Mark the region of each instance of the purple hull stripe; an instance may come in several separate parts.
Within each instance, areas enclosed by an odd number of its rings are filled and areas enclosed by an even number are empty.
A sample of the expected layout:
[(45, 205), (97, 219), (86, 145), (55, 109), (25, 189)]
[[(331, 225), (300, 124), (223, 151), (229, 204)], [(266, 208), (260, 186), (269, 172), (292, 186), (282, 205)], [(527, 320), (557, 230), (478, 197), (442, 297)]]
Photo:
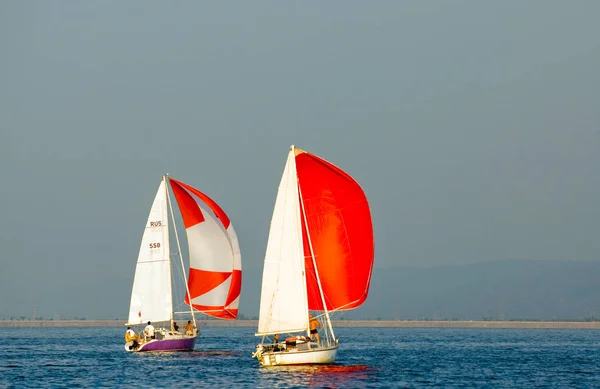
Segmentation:
[(143, 344), (138, 351), (142, 352), (145, 351), (189, 351), (193, 350), (197, 339), (197, 337), (192, 338), (173, 339), (155, 340), (149, 343)]

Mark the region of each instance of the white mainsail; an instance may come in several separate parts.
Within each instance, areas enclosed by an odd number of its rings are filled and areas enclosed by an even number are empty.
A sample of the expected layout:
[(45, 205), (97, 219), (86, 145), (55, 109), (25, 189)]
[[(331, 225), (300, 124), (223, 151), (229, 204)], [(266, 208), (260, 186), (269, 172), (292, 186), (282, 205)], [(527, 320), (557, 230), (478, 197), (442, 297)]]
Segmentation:
[(308, 306), (305, 276), (304, 255), (298, 186), (294, 150), (290, 150), (279, 187), (270, 229), (264, 264), (258, 330), (257, 335), (265, 335), (286, 332), (295, 332), (306, 331), (308, 327)]
[(152, 206), (145, 228), (138, 257), (133, 285), (129, 312), (128, 323), (132, 325), (153, 321), (157, 322), (170, 320), (172, 313), (171, 273), (169, 259), (170, 254), (169, 247), (168, 211), (166, 183), (162, 180)]

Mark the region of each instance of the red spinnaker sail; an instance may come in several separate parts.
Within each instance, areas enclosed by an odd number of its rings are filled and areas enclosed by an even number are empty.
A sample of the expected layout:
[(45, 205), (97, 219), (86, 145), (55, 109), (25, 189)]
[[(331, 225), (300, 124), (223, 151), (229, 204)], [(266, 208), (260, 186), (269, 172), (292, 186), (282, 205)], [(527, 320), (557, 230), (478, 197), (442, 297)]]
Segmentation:
[(318, 272), (328, 310), (340, 309), (345, 310), (359, 307), (367, 298), (374, 259), (374, 243), (372, 221), (368, 203), (362, 188), (350, 175), (332, 164), (312, 154), (296, 149), (296, 166), (300, 189), (306, 217), (302, 216), (304, 249), (306, 261), (308, 301), (310, 310), (324, 310), (319, 293), (307, 235), (306, 226), (309, 232)]

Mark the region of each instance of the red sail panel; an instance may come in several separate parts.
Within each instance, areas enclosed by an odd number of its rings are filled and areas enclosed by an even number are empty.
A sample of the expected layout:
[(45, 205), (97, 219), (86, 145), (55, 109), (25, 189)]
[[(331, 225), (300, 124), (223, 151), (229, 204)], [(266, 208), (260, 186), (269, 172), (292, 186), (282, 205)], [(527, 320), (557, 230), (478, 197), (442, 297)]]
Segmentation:
[(180, 182), (173, 179), (169, 179), (172, 189), (181, 213), (184, 225), (186, 229), (197, 224), (202, 223), (205, 219), (201, 211), (193, 197), (183, 188), (188, 186)]
[(226, 306), (233, 302), (237, 298), (240, 296), (241, 289), (242, 275), (241, 270), (236, 270), (234, 269), (232, 273), (232, 277), (231, 281), (230, 288), (225, 305)]
[[(231, 275), (231, 273), (225, 272), (216, 272), (201, 270), (193, 268), (190, 268), (189, 272), (188, 287), (192, 299), (201, 296), (217, 287), (227, 280)], [(184, 302), (189, 305), (190, 303), (187, 295)]]
[(216, 318), (228, 320), (235, 320), (237, 316), (238, 311), (237, 309), (233, 310), (222, 310), (218, 311), (219, 307), (211, 307), (198, 305), (194, 304), (193, 307), (198, 310), (205, 314)]
[(360, 306), (367, 298), (374, 258), (374, 245), (372, 221), (368, 203), (362, 188), (351, 176), (332, 164), (314, 155), (297, 149), (296, 164), (299, 185), (305, 212), (306, 220), (302, 217), (304, 249), (306, 262), (308, 300), (310, 310), (324, 310), (318, 287), (306, 230), (308, 226), (318, 272), (328, 310), (339, 309), (351, 309)]
[(207, 195), (192, 187), (182, 182), (175, 180), (171, 178), (170, 182), (174, 182), (178, 185), (183, 187), (195, 195), (208, 205), (222, 223), (225, 229), (229, 228), (230, 223), (230, 219), (218, 204)]

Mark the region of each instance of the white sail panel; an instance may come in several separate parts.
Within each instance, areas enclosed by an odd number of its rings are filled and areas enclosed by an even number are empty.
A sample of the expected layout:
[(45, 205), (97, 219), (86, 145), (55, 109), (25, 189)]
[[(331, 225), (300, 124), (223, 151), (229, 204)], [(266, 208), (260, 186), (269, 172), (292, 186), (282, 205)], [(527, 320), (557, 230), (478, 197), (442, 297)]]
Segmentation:
[(239, 307), (240, 294), (238, 294), (237, 297), (226, 306), (225, 309), (237, 310)]
[[(192, 297), (192, 305), (201, 312), (210, 311), (212, 306), (216, 310), (222, 310), (226, 303), (230, 288), (234, 257), (233, 250), (228, 234), (223, 225), (209, 209), (202, 203), (195, 199), (198, 206), (205, 220), (186, 229), (190, 259), (190, 290)], [(192, 278), (192, 274), (198, 270), (203, 272), (201, 276)]]
[(234, 260), (233, 263), (233, 269), (242, 271), (241, 258), (241, 254), (238, 240), (237, 235), (233, 227), (231, 223), (227, 229), (233, 251)]
[[(234, 258), (232, 246), (227, 233), (222, 225), (216, 218), (212, 212), (198, 202), (198, 205), (205, 219), (204, 222), (194, 225), (186, 229), (188, 243), (190, 256), (190, 267), (196, 269), (217, 272), (232, 272)], [(225, 297), (221, 303), (224, 306)]]
[(289, 154), (279, 187), (271, 223), (264, 264), (258, 330), (257, 335), (263, 335), (284, 332), (302, 331), (308, 329), (308, 307), (304, 267), (304, 257), (297, 178), (294, 153), (293, 148)]
[[(213, 289), (199, 296), (192, 299), (193, 305), (195, 306), (210, 307), (214, 307), (219, 309), (217, 310), (223, 310), (224, 302), (230, 288), (231, 277)], [(207, 309), (201, 309), (201, 311), (205, 311)]]
[(231, 284), (228, 296), (228, 300), (232, 300), (225, 306), (225, 309), (232, 310), (237, 310), (239, 307), (239, 298), (241, 290), (241, 274), (242, 268), (241, 259), (241, 255), (238, 238), (232, 224), (230, 224), (227, 230), (230, 240), (231, 245), (233, 250), (233, 269), (232, 278), (237, 277), (236, 281), (231, 283)]
[(128, 324), (140, 324), (149, 321), (169, 321), (172, 313), (171, 277), (169, 259), (169, 238), (167, 193), (164, 179), (160, 185), (152, 206), (143, 235), (136, 267), (129, 311)]

